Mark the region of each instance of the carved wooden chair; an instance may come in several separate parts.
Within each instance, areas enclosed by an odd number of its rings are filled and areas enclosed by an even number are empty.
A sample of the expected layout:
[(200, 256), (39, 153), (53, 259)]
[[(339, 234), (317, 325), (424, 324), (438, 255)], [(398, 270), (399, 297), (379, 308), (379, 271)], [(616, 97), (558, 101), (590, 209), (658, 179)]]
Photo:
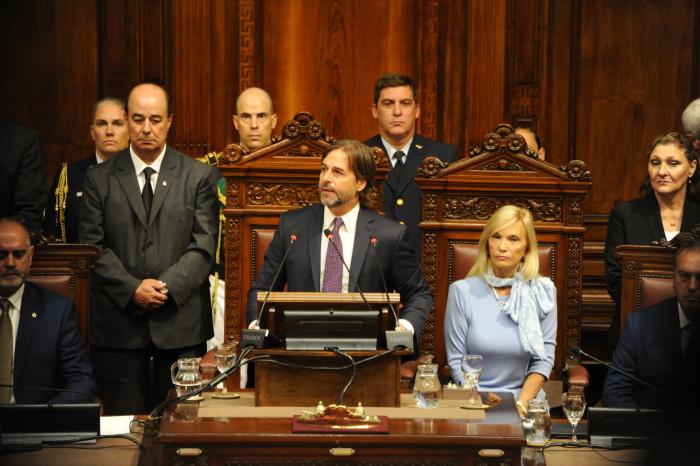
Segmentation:
[[(226, 323), (225, 335), (240, 339), (240, 331), (246, 324), (247, 292), (253, 283), (264, 258), (264, 254), (273, 236), (280, 214), (288, 210), (318, 203), (318, 180), (321, 156), (335, 139), (327, 135), (322, 123), (306, 112), (301, 112), (285, 124), (282, 134), (273, 138), (271, 145), (249, 152), (235, 144), (228, 145), (219, 158), (219, 168), (227, 180), (226, 205), (224, 212), (226, 223)], [(376, 183), (369, 196), (370, 207), (381, 212), (381, 183), (392, 166), (381, 149), (374, 148), (373, 153), (377, 168)]]
[(655, 245), (621, 245), (616, 248), (616, 258), (620, 262), (622, 271), (621, 292), (621, 320), (620, 331), (624, 330), (624, 325), (631, 312), (650, 306), (675, 295), (672, 284), (675, 248), (667, 246)]
[[(484, 138), (483, 143), (471, 150), (469, 157), (447, 165), (435, 158), (427, 158), (419, 169), (416, 181), (423, 193), (422, 234), (422, 259), (424, 274), (434, 293), (434, 311), (424, 331), (420, 347), (434, 353), (441, 367), (445, 365), (444, 330), (444, 314), (449, 283), (465, 276), (469, 267), (470, 245), (474, 249), (485, 223), (497, 209), (506, 204), (513, 204), (529, 209), (533, 215), (540, 248), (542, 272), (551, 276), (558, 289), (558, 324), (556, 358), (552, 379), (561, 379), (565, 369), (579, 365), (578, 360), (567, 351), (569, 345), (579, 345), (580, 333), (582, 282), (583, 198), (591, 188), (591, 178), (584, 162), (575, 159), (562, 167), (537, 159), (537, 155), (526, 147), (525, 140), (506, 124), (501, 124)], [(579, 368), (569, 372), (569, 384), (578, 374)], [(576, 378), (575, 383), (587, 383)]]
[(99, 251), (97, 247), (92, 245), (52, 243), (36, 246), (33, 258), (28, 281), (65, 297), (73, 301), (78, 315), (79, 330), (87, 347), (89, 348), (90, 294), (90, 269), (99, 256)]

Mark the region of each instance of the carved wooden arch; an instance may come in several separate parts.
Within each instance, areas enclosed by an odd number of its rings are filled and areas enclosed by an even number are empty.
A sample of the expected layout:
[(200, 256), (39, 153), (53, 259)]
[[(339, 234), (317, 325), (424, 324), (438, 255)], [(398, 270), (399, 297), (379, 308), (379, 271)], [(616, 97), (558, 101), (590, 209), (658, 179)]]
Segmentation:
[(556, 358), (554, 374), (556, 378), (570, 361), (566, 349), (569, 345), (579, 345), (581, 316), (583, 221), (583, 199), (591, 187), (591, 176), (584, 162), (575, 160), (562, 167), (537, 159), (536, 154), (528, 149), (523, 138), (514, 132), (510, 125), (501, 124), (485, 136), (482, 144), (471, 151), (470, 156), (448, 165), (435, 158), (427, 158), (418, 170), (416, 181), (423, 193), (423, 208), (421, 228), (423, 237), (422, 262), (425, 276), (434, 293), (434, 311), (424, 331), (420, 348), (434, 353), (439, 364), (445, 364), (444, 331), (444, 314), (447, 298), (450, 261), (449, 244), (456, 241), (477, 241), (485, 223), (497, 209), (506, 204), (514, 204), (528, 209), (533, 215), (539, 242), (551, 244), (555, 251), (555, 282), (558, 292), (558, 325)]

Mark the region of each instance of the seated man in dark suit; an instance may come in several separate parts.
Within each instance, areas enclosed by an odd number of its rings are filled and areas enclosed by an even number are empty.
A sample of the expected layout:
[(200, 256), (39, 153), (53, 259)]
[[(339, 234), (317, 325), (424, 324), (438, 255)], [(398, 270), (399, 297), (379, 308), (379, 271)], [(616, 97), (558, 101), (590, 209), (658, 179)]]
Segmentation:
[[(374, 160), (368, 147), (356, 141), (342, 140), (332, 144), (322, 159), (319, 186), (321, 203), (281, 214), (277, 229), (265, 255), (264, 263), (248, 297), (247, 319), (251, 326), (256, 326), (257, 292), (269, 290), (280, 291), (287, 285), (289, 291), (344, 292), (357, 292), (351, 276), (362, 292), (384, 292), (379, 268), (382, 268), (389, 291), (396, 290), (400, 293), (403, 304), (399, 323), (403, 328), (414, 332), (414, 339), (418, 337), (432, 308), (432, 297), (426, 284), (417, 259), (408, 242), (406, 227), (384, 217), (367, 208), (367, 199), (375, 174)], [(333, 239), (350, 270), (346, 270), (340, 261), (338, 253), (323, 233), (325, 229), (331, 230)], [(288, 249), (289, 253), (276, 282), (272, 283), (273, 277)], [(290, 238), (293, 234), (297, 239), (290, 245)]]
[(618, 368), (631, 374), (655, 388), (646, 387), (611, 369), (606, 377), (603, 394), (603, 404), (610, 407), (672, 408), (680, 406), (689, 406), (700, 401), (697, 382), (698, 366), (700, 362), (700, 240), (692, 240), (681, 245), (677, 251), (674, 268), (673, 285), (676, 297), (667, 299), (648, 308), (632, 313), (628, 319), (613, 356), (613, 364)]
[(25, 281), (31, 264), (33, 251), (26, 228), (15, 220), (1, 219), (0, 224), (0, 358), (0, 403), (14, 403), (21, 404), (90, 402), (94, 401), (94, 384), (91, 367), (84, 344), (79, 333), (73, 302)]
[(93, 108), (93, 117), (90, 126), (90, 132), (95, 145), (95, 153), (82, 160), (66, 164), (61, 164), (54, 177), (45, 209), (45, 216), (43, 226), (43, 232), (47, 236), (63, 243), (78, 243), (80, 216), (86, 172), (89, 167), (104, 162), (128, 146), (129, 138), (126, 121), (125, 105), (122, 100), (108, 97), (97, 102)]
[(416, 253), (420, 252), (421, 237), (418, 225), (422, 218), (422, 194), (414, 180), (417, 169), (425, 158), (429, 156), (437, 157), (447, 163), (457, 160), (457, 153), (455, 147), (444, 143), (431, 140), (416, 133), (416, 122), (420, 115), (416, 84), (410, 77), (391, 73), (387, 73), (377, 80), (374, 91), (373, 117), (377, 119), (379, 133), (365, 142), (368, 146), (381, 148), (388, 156), (393, 167), (386, 178), (383, 188), (383, 209), (387, 216), (407, 226), (411, 243)]

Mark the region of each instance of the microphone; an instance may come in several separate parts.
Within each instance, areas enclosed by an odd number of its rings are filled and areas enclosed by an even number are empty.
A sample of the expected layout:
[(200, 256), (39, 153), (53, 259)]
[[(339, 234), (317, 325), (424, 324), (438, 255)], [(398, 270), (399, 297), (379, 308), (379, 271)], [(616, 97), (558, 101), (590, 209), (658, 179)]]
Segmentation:
[(629, 373), (618, 368), (611, 364), (601, 360), (587, 353), (577, 346), (571, 344), (568, 348), (569, 352), (576, 355), (580, 355), (599, 363), (617, 372), (646, 387), (659, 392), (664, 392), (661, 389), (640, 379)]
[(382, 283), (386, 297), (387, 303), (391, 310), (395, 320), (395, 330), (386, 330), (387, 349), (390, 349), (399, 346), (403, 346), (410, 350), (414, 350), (413, 339), (413, 332), (399, 330), (399, 319), (394, 307), (390, 300), (388, 289), (382, 267), (377, 257), (377, 248), (378, 240), (375, 236), (371, 236), (370, 243), (374, 252), (374, 260), (379, 270)]
[(326, 228), (323, 233), (327, 238), (329, 242), (333, 247), (336, 252), (340, 258), (344, 267), (348, 272), (350, 279), (359, 293), (364, 302), (370, 311), (373, 310), (359, 286), (355, 279), (353, 278), (349, 268), (347, 264), (344, 260), (343, 255), (333, 239), (332, 231)]
[[(257, 319), (258, 325), (260, 325), (263, 313), (271, 292), (284, 265), (287, 257), (293, 245), (298, 238), (296, 230), (293, 230), (289, 237), (289, 242), (288, 247), (281, 260), (273, 277), (273, 279), (267, 291), (259, 312)], [(247, 328), (242, 330), (241, 337), (241, 346), (244, 347), (251, 345), (258, 349), (262, 349), (264, 346), (264, 340), (268, 333), (268, 330), (264, 329), (249, 329)]]

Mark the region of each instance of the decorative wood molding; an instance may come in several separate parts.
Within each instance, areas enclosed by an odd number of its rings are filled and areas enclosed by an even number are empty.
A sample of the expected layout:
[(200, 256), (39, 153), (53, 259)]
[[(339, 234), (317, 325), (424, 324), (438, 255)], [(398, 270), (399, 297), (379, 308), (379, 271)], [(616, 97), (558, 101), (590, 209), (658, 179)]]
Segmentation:
[[(566, 341), (567, 347), (573, 345), (578, 346), (580, 342), (581, 316), (581, 293), (582, 285), (581, 281), (582, 273), (582, 240), (581, 236), (568, 237), (567, 245), (566, 296), (565, 307), (566, 305)], [(567, 366), (571, 360), (578, 362), (578, 360), (567, 354)]]
[(241, 272), (239, 259), (242, 255), (240, 237), (241, 221), (239, 216), (227, 218), (226, 245), (226, 252), (227, 256), (226, 265), (226, 291), (225, 337), (231, 336), (240, 341), (241, 317), (245, 315), (246, 309), (241, 309), (241, 295), (246, 291), (240, 290), (240, 278)]
[(532, 199), (527, 199), (511, 197), (476, 197), (468, 195), (445, 195), (444, 199), (443, 214), (444, 218), (466, 220), (472, 219), (481, 220), (488, 220), (494, 212), (504, 205), (510, 204), (519, 206), (530, 210), (535, 221), (542, 222), (562, 222), (562, 200), (558, 198)]
[(242, 90), (255, 85), (257, 81), (255, 66), (256, 54), (256, 17), (255, 12), (256, 8), (256, 0), (239, 0), (239, 63), (238, 67), (239, 71), (239, 88)]
[(592, 181), (591, 175), (584, 161), (578, 160), (572, 160), (565, 166), (560, 167), (561, 171), (563, 171), (571, 180), (588, 182)]
[(420, 78), (420, 93), (419, 98), (421, 103), (420, 134), (433, 139), (437, 138), (437, 99), (438, 61), (433, 58), (439, 56), (438, 45), (438, 32), (439, 4), (437, 0), (428, 0), (419, 4), (422, 8), (419, 13), (420, 17), (419, 28), (421, 40), (421, 53), (418, 63), (421, 72), (417, 73)]
[(299, 184), (259, 183), (250, 183), (247, 187), (247, 204), (253, 206), (258, 206), (263, 205), (270, 206), (301, 207), (313, 204), (318, 203), (319, 199), (319, 195), (318, 186), (312, 186)]
[(449, 164), (436, 157), (430, 156), (424, 159), (421, 164), (416, 171), (416, 177), (432, 177), (436, 176), (439, 171), (447, 167)]
[[(423, 234), (422, 260), (423, 272), (425, 280), (430, 289), (432, 295), (434, 295), (437, 282), (437, 235), (432, 233)], [(435, 311), (433, 302), (433, 308), (429, 315), (421, 335), (421, 351), (435, 353)]]

